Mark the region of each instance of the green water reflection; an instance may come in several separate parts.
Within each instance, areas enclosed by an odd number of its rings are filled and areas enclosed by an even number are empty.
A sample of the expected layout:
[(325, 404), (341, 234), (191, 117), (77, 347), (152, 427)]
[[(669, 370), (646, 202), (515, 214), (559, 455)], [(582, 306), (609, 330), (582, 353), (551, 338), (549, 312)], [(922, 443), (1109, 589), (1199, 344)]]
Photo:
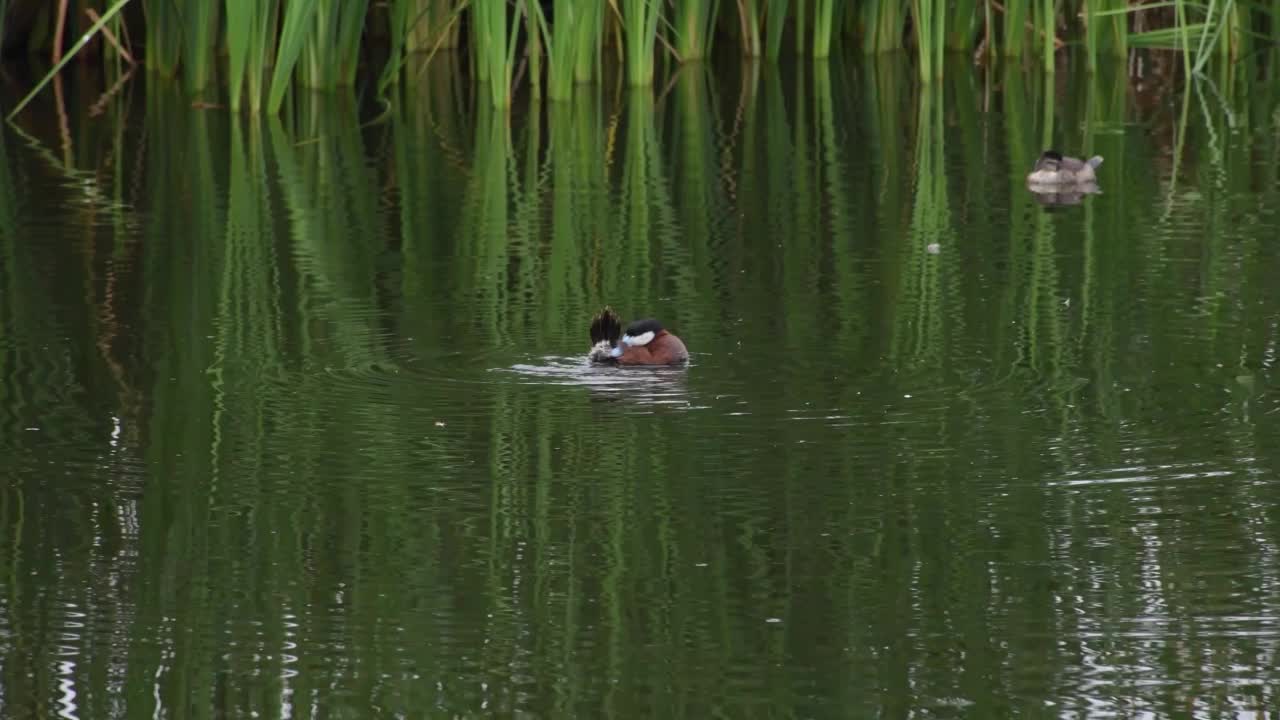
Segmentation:
[[(728, 69), (690, 65), (665, 89), (635, 93), (611, 82), (572, 101), (493, 113), (444, 56), (395, 90), (386, 122), (351, 98), (301, 98), (282, 119), (252, 121), (192, 108), (181, 92), (155, 84), (93, 116), (44, 98), (0, 143), (0, 714), (6, 717), (332, 717), (387, 716), (778, 717), (1218, 716), (1280, 705), (1280, 397), (1274, 392), (1280, 319), (1278, 86), (1225, 77), (1164, 97), (1134, 90), (1119, 68), (1046, 77), (1014, 68), (948, 73), (946, 84), (920, 89), (905, 60)], [(603, 304), (663, 318), (695, 353), (688, 370), (636, 374), (582, 368), (588, 317)], [(1044, 144), (1104, 157), (1101, 194), (1055, 208), (1025, 190), (1023, 176)]]

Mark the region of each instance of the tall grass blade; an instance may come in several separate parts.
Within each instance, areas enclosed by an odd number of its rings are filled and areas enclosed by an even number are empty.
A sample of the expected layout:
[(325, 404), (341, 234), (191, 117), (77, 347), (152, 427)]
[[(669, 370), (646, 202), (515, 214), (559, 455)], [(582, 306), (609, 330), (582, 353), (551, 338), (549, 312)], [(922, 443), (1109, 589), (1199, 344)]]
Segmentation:
[(761, 53), (760, 29), (762, 22), (761, 3), (766, 0), (737, 0), (742, 48), (742, 54), (748, 57), (758, 57)]
[(967, 51), (972, 48), (975, 34), (975, 28), (980, 18), (977, 4), (980, 0), (955, 0), (954, 7), (946, 13), (953, 20), (947, 25), (946, 40), (946, 49), (960, 51)]
[(284, 7), (284, 17), (277, 54), (275, 58), (268, 100), (267, 109), (270, 114), (277, 114), (281, 107), (295, 68), (300, 56), (319, 2), (315, 0), (291, 0)]
[(509, 107), (511, 100), (511, 86), (514, 68), (514, 59), (518, 29), (518, 23), (509, 22), (508, 11), (504, 3), (492, 2), (473, 2), (470, 6), (472, 13), (474, 46), (473, 51), (476, 56), (477, 78), (488, 84), (492, 107)]
[(176, 75), (182, 52), (181, 46), (184, 35), (186, 3), (178, 3), (173, 0), (143, 0), (146, 42), (146, 66), (169, 78)]
[[(1056, 37), (1055, 28), (1056, 16), (1054, 10), (1054, 0), (1042, 0), (1038, 17), (1040, 25), (1039, 30), (1042, 42), (1042, 58), (1044, 69), (1048, 72), (1053, 72), (1055, 68), (1055, 43)], [(1052, 90), (1047, 90), (1047, 94), (1052, 94)]]
[(183, 78), (188, 87), (193, 90), (202, 90), (207, 86), (210, 80), (217, 31), (219, 27), (219, 4), (212, 0), (201, 0), (183, 4), (186, 14), (183, 24), (186, 31), (182, 46), (183, 52)]
[(621, 0), (622, 10), (622, 23), (626, 54), (627, 75), (629, 84), (636, 86), (647, 86), (653, 83), (655, 63), (655, 51), (658, 25), (663, 3), (659, 0)]
[[(780, 56), (783, 36), (790, 3), (789, 0), (768, 0), (765, 21), (766, 36), (765, 45), (765, 56), (771, 60), (777, 60)], [(798, 4), (803, 0), (797, 0)]]
[(815, 58), (826, 58), (830, 56), (833, 31), (836, 11), (838, 6), (837, 0), (814, 0), (814, 18), (811, 49), (811, 55)]
[(601, 53), (600, 47), (604, 30), (605, 2), (593, 2), (576, 4), (581, 15), (576, 25), (577, 37), (575, 41), (574, 78), (577, 83), (589, 83), (600, 76)]
[(709, 54), (719, 2), (715, 0), (675, 0), (672, 4), (672, 31), (675, 41), (675, 50), (682, 62), (704, 58)]
[(1002, 46), (1006, 56), (1020, 57), (1024, 49), (1026, 34), (1025, 29), (1030, 1), (1005, 3)]
[(131, 0), (118, 0), (115, 4), (97, 20), (81, 38), (70, 52), (66, 53), (60, 62), (47, 72), (32, 90), (28, 92), (9, 114), (6, 119), (11, 120), (55, 77), (100, 30), (118, 13), (128, 4)]

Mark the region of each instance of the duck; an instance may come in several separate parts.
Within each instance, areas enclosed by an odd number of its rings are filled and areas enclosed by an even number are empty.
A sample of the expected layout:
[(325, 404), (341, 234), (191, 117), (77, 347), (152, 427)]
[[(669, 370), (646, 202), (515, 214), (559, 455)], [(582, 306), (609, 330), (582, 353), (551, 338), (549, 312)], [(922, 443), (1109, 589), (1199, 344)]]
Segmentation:
[(1031, 172), (1027, 177), (1027, 183), (1035, 185), (1080, 185), (1096, 183), (1097, 179), (1095, 171), (1103, 162), (1102, 156), (1094, 156), (1086, 160), (1062, 155), (1055, 150), (1045, 150), (1040, 156)]
[(619, 316), (607, 305), (593, 320), (590, 327), (591, 348), (588, 358), (592, 363), (625, 366), (657, 366), (685, 364), (689, 358), (688, 350), (681, 339), (664, 328), (660, 322), (652, 318), (646, 318), (633, 321), (624, 328)]

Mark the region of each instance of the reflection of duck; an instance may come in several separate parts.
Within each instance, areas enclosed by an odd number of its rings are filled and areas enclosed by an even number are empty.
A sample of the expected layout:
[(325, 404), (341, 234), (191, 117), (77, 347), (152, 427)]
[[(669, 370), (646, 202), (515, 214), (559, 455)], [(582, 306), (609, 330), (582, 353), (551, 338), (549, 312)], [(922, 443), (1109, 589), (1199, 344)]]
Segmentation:
[(1072, 206), (1081, 204), (1085, 196), (1102, 193), (1097, 184), (1090, 182), (1071, 185), (1037, 185), (1029, 182), (1028, 187), (1037, 202), (1045, 206)]
[(590, 330), (592, 346), (588, 357), (592, 362), (625, 365), (672, 365), (686, 362), (689, 357), (686, 347), (678, 337), (664, 329), (658, 321), (651, 319), (636, 320), (629, 324), (624, 331), (618, 316), (611, 308), (607, 307), (593, 319)]
[(1032, 171), (1027, 177), (1027, 183), (1035, 185), (1071, 185), (1095, 183), (1097, 179), (1095, 171), (1103, 162), (1102, 156), (1094, 156), (1087, 160), (1064, 156), (1053, 150), (1046, 150), (1041, 154)]

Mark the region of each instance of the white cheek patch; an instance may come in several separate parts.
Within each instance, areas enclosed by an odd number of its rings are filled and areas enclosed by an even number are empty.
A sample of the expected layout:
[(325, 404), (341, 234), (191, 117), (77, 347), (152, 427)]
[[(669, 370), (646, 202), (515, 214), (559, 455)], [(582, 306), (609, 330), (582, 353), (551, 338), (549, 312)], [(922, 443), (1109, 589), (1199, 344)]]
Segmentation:
[(629, 346), (646, 346), (654, 337), (654, 332), (650, 331), (637, 336), (623, 335), (622, 342)]

